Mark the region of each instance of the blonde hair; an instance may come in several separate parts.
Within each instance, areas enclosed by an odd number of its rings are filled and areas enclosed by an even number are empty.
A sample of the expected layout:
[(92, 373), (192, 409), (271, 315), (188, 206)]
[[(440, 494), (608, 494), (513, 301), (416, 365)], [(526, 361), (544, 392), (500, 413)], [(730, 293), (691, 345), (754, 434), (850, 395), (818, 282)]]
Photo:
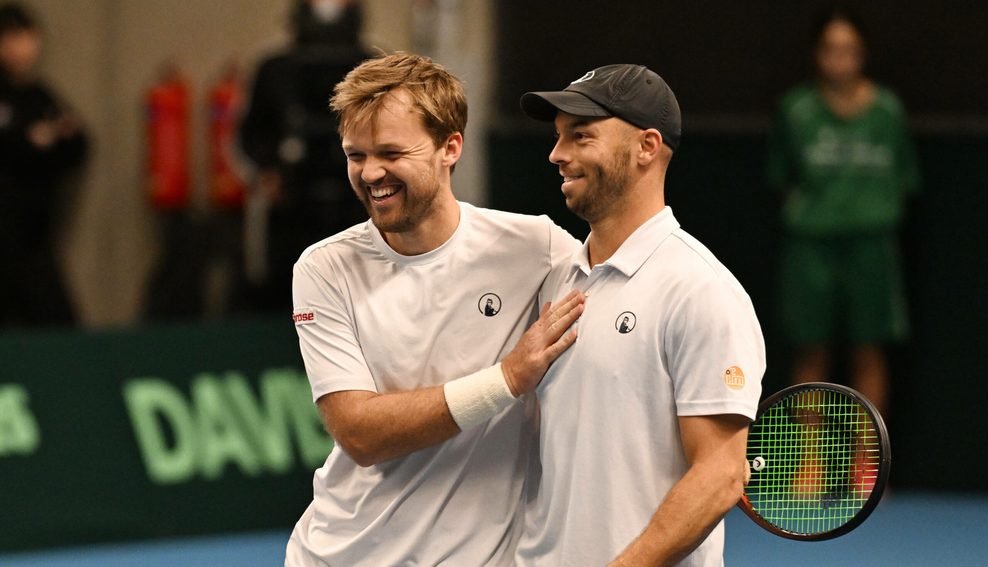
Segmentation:
[(427, 57), (400, 52), (365, 61), (349, 72), (343, 80), (335, 86), (329, 106), (339, 115), (339, 132), (341, 136), (352, 125), (372, 120), (383, 104), (386, 94), (397, 89), (402, 89), (410, 95), (413, 107), (423, 118), (424, 125), (437, 147), (444, 144), (450, 135), (458, 132), (462, 135), (465, 129), (467, 120), (467, 105), (465, 92), (462, 82), (443, 67)]

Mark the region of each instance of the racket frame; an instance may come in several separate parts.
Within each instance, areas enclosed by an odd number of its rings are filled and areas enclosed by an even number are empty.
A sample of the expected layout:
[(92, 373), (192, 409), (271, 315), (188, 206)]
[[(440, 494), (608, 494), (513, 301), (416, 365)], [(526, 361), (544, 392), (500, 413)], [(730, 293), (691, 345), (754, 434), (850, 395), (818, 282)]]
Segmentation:
[(760, 403), (755, 420), (749, 427), (753, 427), (765, 412), (781, 400), (803, 392), (818, 391), (830, 391), (846, 396), (859, 404), (875, 425), (878, 444), (880, 451), (877, 477), (869, 497), (858, 512), (849, 520), (836, 528), (822, 532), (810, 534), (793, 532), (775, 525), (765, 519), (755, 511), (745, 491), (737, 505), (750, 518), (767, 531), (784, 538), (800, 541), (824, 541), (845, 535), (860, 525), (873, 511), (879, 502), (886, 486), (891, 467), (891, 448), (888, 434), (883, 418), (872, 403), (858, 391), (843, 385), (826, 382), (809, 382), (789, 386), (773, 394)]

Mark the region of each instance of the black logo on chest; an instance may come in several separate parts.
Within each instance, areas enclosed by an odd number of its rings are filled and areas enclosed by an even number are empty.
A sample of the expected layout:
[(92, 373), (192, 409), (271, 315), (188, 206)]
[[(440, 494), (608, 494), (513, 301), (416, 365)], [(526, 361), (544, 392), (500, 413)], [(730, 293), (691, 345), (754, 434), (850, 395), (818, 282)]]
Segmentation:
[(634, 313), (629, 311), (625, 311), (618, 316), (615, 322), (615, 328), (619, 333), (624, 334), (630, 333), (634, 328), (636, 324), (636, 317)]
[(487, 293), (482, 296), (478, 302), (478, 308), (481, 314), (487, 317), (492, 317), (498, 314), (501, 309), (501, 299), (495, 293)]

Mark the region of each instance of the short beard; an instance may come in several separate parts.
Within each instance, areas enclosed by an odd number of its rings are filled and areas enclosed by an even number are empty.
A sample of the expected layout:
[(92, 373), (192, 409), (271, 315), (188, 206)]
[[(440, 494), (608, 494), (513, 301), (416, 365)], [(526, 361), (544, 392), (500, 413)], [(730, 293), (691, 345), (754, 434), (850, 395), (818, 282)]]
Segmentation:
[(573, 213), (591, 224), (601, 220), (613, 212), (615, 205), (629, 189), (630, 169), (627, 156), (623, 148), (618, 148), (607, 163), (590, 166), (586, 172), (588, 183), (587, 190), (580, 200), (574, 200), (567, 205)]
[(383, 217), (375, 211), (371, 203), (371, 199), (364, 190), (358, 193), (360, 199), (373, 223), (378, 230), (388, 233), (400, 233), (412, 231), (426, 218), (440, 192), (438, 180), (433, 175), (416, 183), (418, 187), (428, 186), (432, 189), (428, 193), (412, 196), (408, 183), (403, 183), (405, 204), (396, 214)]

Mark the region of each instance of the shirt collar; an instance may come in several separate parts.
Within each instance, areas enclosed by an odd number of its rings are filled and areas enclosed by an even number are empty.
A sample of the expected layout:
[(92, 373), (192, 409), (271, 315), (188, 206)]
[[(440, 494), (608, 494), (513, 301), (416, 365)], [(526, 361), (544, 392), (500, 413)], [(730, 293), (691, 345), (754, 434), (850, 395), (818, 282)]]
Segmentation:
[[(601, 265), (612, 267), (628, 277), (632, 277), (664, 240), (668, 236), (680, 226), (673, 214), (671, 207), (666, 206), (660, 211), (641, 225), (625, 240), (614, 254)], [(573, 267), (587, 274), (592, 270), (589, 264), (589, 235), (583, 245), (573, 256)]]

